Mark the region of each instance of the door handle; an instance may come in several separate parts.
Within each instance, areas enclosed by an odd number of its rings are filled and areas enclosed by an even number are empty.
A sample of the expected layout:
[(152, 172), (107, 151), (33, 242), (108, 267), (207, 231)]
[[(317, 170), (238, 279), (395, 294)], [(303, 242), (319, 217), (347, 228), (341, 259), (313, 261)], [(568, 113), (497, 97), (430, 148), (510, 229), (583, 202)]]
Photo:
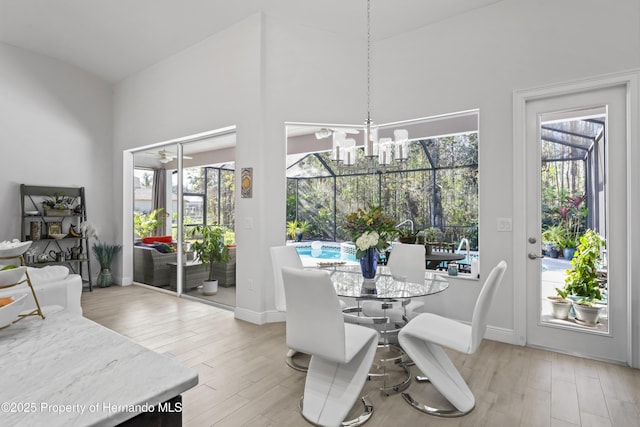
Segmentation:
[(535, 253), (532, 252), (528, 254), (528, 258), (533, 260), (541, 258), (544, 258), (544, 255), (539, 255)]

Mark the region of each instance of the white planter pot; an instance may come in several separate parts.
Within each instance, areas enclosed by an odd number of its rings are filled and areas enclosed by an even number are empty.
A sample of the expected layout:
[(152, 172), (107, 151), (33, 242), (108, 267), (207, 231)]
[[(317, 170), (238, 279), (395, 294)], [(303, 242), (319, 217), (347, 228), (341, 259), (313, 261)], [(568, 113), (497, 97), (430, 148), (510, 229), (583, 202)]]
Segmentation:
[(573, 302), (573, 307), (576, 314), (576, 319), (586, 324), (594, 326), (598, 323), (601, 307), (594, 307), (584, 306)]
[(571, 308), (571, 302), (567, 301), (555, 301), (551, 301), (552, 307), (552, 317), (559, 319), (567, 319)]
[(203, 282), (203, 295), (208, 296), (209, 296), (217, 294), (218, 290), (218, 280), (214, 280), (210, 281), (207, 280)]

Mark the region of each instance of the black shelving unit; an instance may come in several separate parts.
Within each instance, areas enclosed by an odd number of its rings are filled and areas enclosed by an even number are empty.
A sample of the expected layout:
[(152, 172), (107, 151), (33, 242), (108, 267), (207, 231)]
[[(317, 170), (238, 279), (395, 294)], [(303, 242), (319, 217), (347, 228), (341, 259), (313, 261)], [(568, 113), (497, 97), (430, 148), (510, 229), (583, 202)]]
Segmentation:
[[(32, 240), (31, 250), (38, 251), (33, 259), (26, 257), (26, 266), (41, 267), (48, 265), (66, 265), (72, 273), (78, 274), (82, 277), (83, 283), (88, 290), (92, 291), (92, 279), (90, 261), (90, 250), (88, 238), (84, 234), (72, 235), (70, 231), (73, 226), (78, 233), (81, 223), (87, 220), (85, 192), (83, 187), (65, 187), (37, 186), (21, 184), (20, 188), (21, 208), (21, 241)], [(69, 210), (46, 211), (43, 204), (45, 200), (64, 196), (71, 198), (75, 201)], [(40, 236), (31, 235), (33, 222), (39, 222)], [(54, 259), (49, 252), (65, 254), (65, 260)], [(58, 231), (66, 236), (58, 239), (49, 236), (54, 231)], [(46, 253), (48, 259), (39, 261), (38, 256)], [(72, 258), (73, 248), (75, 248), (77, 258)], [(54, 230), (55, 226), (61, 230)]]

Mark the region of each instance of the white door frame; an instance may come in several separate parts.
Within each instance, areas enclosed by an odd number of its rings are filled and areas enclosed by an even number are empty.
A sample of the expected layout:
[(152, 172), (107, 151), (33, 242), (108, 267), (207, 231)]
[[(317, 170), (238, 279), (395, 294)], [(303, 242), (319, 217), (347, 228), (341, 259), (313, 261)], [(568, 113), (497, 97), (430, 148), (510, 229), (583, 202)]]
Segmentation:
[[(526, 123), (525, 116), (527, 102), (537, 99), (580, 92), (605, 87), (625, 85), (627, 90), (627, 202), (627, 260), (626, 264), (628, 329), (627, 338), (627, 363), (634, 368), (640, 368), (640, 310), (636, 309), (640, 306), (640, 265), (635, 265), (633, 261), (640, 259), (640, 154), (639, 125), (640, 117), (639, 92), (640, 70), (631, 71), (596, 77), (584, 80), (519, 91), (513, 93), (513, 127), (514, 155), (513, 159), (514, 181), (514, 222), (513, 243), (514, 253), (513, 264), (514, 278), (524, 278), (526, 274), (527, 253), (526, 200), (526, 173), (521, 166), (525, 164)], [(526, 280), (515, 280), (514, 281), (514, 340), (516, 344), (527, 345), (527, 333), (526, 314), (527, 310), (526, 289)]]
[[(123, 276), (127, 278), (125, 283), (129, 284), (133, 282), (133, 249), (132, 240), (134, 235), (133, 228), (133, 209), (134, 193), (133, 186), (134, 154), (140, 152), (152, 149), (171, 147), (175, 147), (176, 151), (177, 170), (181, 172), (177, 176), (178, 180), (177, 185), (177, 205), (178, 209), (177, 216), (177, 259), (183, 259), (183, 210), (184, 206), (182, 173), (183, 167), (183, 144), (231, 134), (236, 134), (237, 130), (235, 125), (171, 140), (123, 150), (123, 225), (122, 230), (123, 252), (123, 259), (128, 261), (123, 262)], [(177, 290), (176, 295), (183, 296), (183, 269), (179, 268), (176, 271)], [(171, 183), (169, 183), (167, 191), (171, 192)]]

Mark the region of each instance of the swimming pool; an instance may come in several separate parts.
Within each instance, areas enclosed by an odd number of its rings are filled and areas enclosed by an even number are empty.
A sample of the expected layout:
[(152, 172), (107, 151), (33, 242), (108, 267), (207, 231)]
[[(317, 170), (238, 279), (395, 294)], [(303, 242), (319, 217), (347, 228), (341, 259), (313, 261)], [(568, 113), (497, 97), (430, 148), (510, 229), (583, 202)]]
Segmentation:
[(355, 251), (355, 247), (352, 243), (325, 242), (315, 241), (313, 242), (304, 242), (295, 244), (296, 249), (301, 258), (306, 258), (326, 260), (340, 260), (356, 262)]
[(302, 248), (296, 248), (298, 254), (302, 257), (310, 257), (323, 259), (338, 260), (342, 259), (341, 258), (340, 248), (330, 247), (323, 247), (320, 252), (316, 252), (311, 248), (300, 247)]
[[(351, 262), (358, 262), (355, 255), (357, 250), (352, 242), (328, 242), (314, 241), (312, 242), (303, 242), (295, 243), (296, 250), (302, 259), (307, 261), (320, 260), (337, 260)], [(457, 262), (462, 272), (470, 272), (471, 265), (471, 261), (478, 258), (478, 251), (470, 251), (468, 255), (463, 259)], [(467, 255), (466, 251), (458, 250), (457, 253), (463, 254)], [(442, 268), (446, 268), (446, 263), (442, 263)]]

